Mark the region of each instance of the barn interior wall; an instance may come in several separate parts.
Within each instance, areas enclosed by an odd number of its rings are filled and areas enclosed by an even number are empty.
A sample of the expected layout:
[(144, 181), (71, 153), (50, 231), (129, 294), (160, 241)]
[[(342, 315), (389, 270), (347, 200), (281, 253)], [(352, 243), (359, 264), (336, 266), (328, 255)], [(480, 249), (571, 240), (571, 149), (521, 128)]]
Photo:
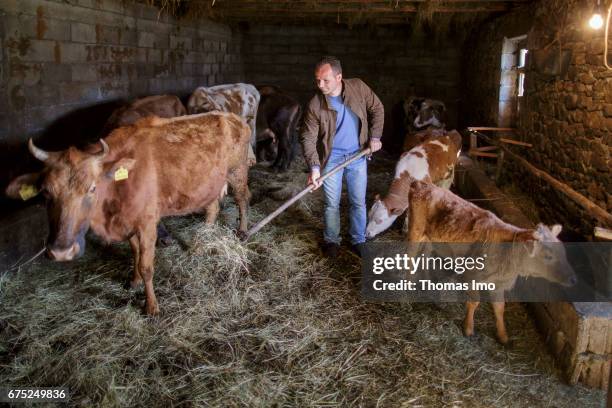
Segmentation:
[[(461, 115), (465, 126), (498, 126), (498, 116), (502, 44), (504, 39), (526, 34), (528, 53), (524, 95), (520, 101), (517, 132), (518, 139), (534, 144), (532, 148), (516, 148), (512, 149), (533, 164), (574, 189), (608, 211), (612, 211), (612, 179), (610, 171), (610, 152), (612, 144), (612, 71), (607, 71), (603, 64), (603, 30), (593, 31), (586, 25), (592, 11), (591, 5), (571, 0), (561, 0), (553, 8), (548, 1), (540, 1), (522, 12), (498, 18), (483, 25), (469, 41), (465, 49), (463, 80), (464, 109)], [(584, 236), (590, 236), (597, 222), (579, 206), (511, 161), (504, 165), (504, 176), (515, 183), (532, 196), (540, 209), (540, 218), (547, 223), (557, 222)], [(545, 75), (535, 68), (533, 51), (544, 47), (555, 38), (558, 30), (563, 48), (572, 51), (568, 71), (561, 75)]]
[(455, 126), (459, 93), (461, 45), (456, 38), (447, 36), (433, 37), (407, 28), (393, 27), (361, 27), (345, 28), (340, 27), (252, 25), (243, 31), (243, 55), (246, 80), (251, 83), (277, 85), (294, 95), (305, 105), (316, 91), (313, 73), (314, 65), (321, 56), (334, 55), (342, 61), (344, 76), (348, 78), (357, 77), (365, 81), (380, 98), (384, 105), (386, 116), (383, 143), (388, 147), (397, 145), (401, 142), (397, 127), (400, 102), (411, 95), (427, 96), (442, 100), (448, 105), (450, 126)]
[(42, 1), (37, 0), (10, 0), (0, 2), (0, 39), (2, 46), (0, 57), (0, 187), (3, 191), (7, 181), (27, 168), (32, 160), (26, 152), (25, 141), (32, 136), (45, 148), (61, 148), (96, 138), (104, 122), (119, 102), (147, 95), (169, 93), (185, 97), (198, 86), (237, 81), (243, 78), (240, 37), (225, 25), (200, 20), (196, 23), (180, 22), (150, 6), (117, 0)]

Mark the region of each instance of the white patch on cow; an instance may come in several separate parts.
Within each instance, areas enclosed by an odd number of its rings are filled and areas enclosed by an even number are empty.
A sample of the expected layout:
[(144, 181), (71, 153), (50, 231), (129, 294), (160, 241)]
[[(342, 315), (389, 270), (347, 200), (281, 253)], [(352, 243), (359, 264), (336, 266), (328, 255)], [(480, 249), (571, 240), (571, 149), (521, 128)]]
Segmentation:
[(458, 150), (457, 154), (457, 158), (459, 158), (461, 151), (462, 150)]
[(438, 140), (431, 140), (433, 141), (429, 141), (428, 144), (437, 145), (441, 147), (444, 152), (446, 152), (449, 150), (449, 146), (443, 143)]
[(397, 215), (392, 215), (385, 205), (383, 201), (380, 200), (376, 200), (368, 214), (368, 224), (366, 228), (366, 237), (371, 238), (379, 234), (389, 228), (397, 218)]
[(442, 127), (442, 124), (435, 115), (431, 115), (433, 116), (428, 120), (424, 122), (421, 122), (420, 115), (417, 115), (417, 116), (414, 121), (414, 124), (416, 128), (422, 128), (426, 126), (433, 126), (437, 128)]
[[(400, 178), (402, 173), (407, 172), (412, 177), (418, 180), (422, 180), (429, 175), (429, 166), (426, 153), (422, 146), (417, 146), (404, 155), (396, 165), (395, 177), (396, 179)], [(416, 153), (420, 153), (423, 157), (418, 157)]]

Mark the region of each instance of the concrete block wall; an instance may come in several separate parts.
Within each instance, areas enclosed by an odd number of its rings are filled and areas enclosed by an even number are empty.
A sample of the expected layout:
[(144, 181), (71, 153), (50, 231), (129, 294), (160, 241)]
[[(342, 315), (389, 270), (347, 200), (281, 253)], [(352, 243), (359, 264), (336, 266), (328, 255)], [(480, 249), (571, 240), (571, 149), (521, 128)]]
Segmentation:
[(5, 0), (0, 2), (0, 41), (2, 45), (0, 56), (0, 189), (4, 189), (7, 180), (22, 171), (28, 159), (24, 146), (28, 137), (35, 136), (43, 146), (59, 148), (96, 137), (101, 126), (118, 102), (147, 95), (167, 93), (185, 96), (198, 86), (211, 85), (242, 80), (241, 38), (227, 26), (207, 21), (179, 22), (154, 7), (121, 0), (75, 0), (71, 1)]
[[(465, 125), (495, 126), (499, 124), (498, 116), (501, 54), (504, 39), (527, 33), (528, 54), (524, 96), (521, 101), (518, 119), (518, 137), (534, 145), (531, 149), (514, 149), (530, 162), (568, 185), (608, 211), (612, 212), (612, 175), (611, 171), (612, 127), (612, 71), (607, 71), (603, 64), (603, 30), (597, 32), (588, 28), (587, 22), (592, 10), (580, 2), (562, 1), (552, 10), (545, 1), (538, 1), (525, 12), (498, 18), (481, 27), (467, 44), (464, 62), (464, 93), (466, 100), (462, 117)], [(530, 194), (541, 209), (539, 218), (548, 223), (561, 223), (566, 228), (586, 237), (592, 235), (594, 226), (599, 225), (584, 209), (508, 160), (504, 168), (504, 175)], [(562, 30), (563, 48), (571, 50), (572, 56), (568, 71), (565, 75), (555, 76), (544, 75), (536, 71), (533, 64), (533, 50), (543, 47), (553, 39), (558, 25), (558, 9), (569, 16)]]
[(365, 81), (381, 99), (385, 107), (386, 115), (384, 144), (401, 144), (400, 140), (390, 140), (398, 137), (394, 112), (402, 100), (411, 95), (428, 96), (443, 100), (450, 110), (450, 126), (455, 127), (458, 101), (460, 96), (460, 70), (461, 44), (451, 38), (443, 38), (436, 41), (422, 33), (413, 33), (412, 29), (397, 27), (355, 27), (351, 28), (308, 26), (260, 26), (250, 26), (243, 33), (243, 56), (247, 81), (257, 84), (270, 84), (277, 85), (295, 95), (305, 105), (316, 91), (313, 71), (314, 65), (321, 56), (333, 55), (339, 58), (343, 64), (344, 78), (358, 77)]

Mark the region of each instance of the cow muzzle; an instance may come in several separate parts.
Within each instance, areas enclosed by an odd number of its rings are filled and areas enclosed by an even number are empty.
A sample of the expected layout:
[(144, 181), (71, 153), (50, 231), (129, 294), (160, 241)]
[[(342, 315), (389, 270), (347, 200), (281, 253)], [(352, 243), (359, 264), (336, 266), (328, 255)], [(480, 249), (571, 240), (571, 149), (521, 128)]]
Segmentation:
[(84, 238), (79, 237), (72, 245), (66, 248), (60, 248), (56, 246), (52, 245), (47, 247), (47, 254), (50, 259), (57, 261), (70, 261), (79, 257), (84, 253), (85, 246), (85, 242)]
[(72, 246), (66, 249), (62, 249), (49, 247), (47, 249), (47, 253), (49, 257), (53, 260), (58, 261), (69, 261), (74, 259), (81, 252), (80, 245), (75, 242)]

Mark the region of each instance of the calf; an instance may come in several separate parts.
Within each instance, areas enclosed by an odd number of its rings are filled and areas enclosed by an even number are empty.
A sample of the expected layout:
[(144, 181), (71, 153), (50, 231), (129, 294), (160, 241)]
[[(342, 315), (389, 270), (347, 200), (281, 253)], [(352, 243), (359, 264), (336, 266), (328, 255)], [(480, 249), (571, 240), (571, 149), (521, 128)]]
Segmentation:
[[(500, 268), (501, 274), (491, 276), (492, 280), (500, 291), (507, 290), (513, 287), (516, 280), (519, 276), (541, 277), (566, 286), (574, 285), (577, 281), (574, 272), (567, 260), (564, 249), (557, 237), (561, 230), (561, 225), (555, 225), (550, 228), (540, 224), (534, 229), (523, 229), (505, 222), (489, 211), (482, 209), (447, 190), (414, 178), (405, 173), (400, 179), (394, 180), (395, 185), (391, 189), (396, 192), (392, 197), (377, 199), (374, 206), (393, 214), (400, 214), (407, 210), (406, 221), (406, 238), (409, 242), (482, 243), (508, 243), (519, 242), (528, 247), (529, 256), (512, 259), (516, 264), (511, 268)], [(496, 319), (497, 338), (503, 344), (507, 343), (508, 337), (503, 317), (505, 303), (501, 301), (492, 303)], [(470, 337), (474, 332), (474, 313), (479, 304), (479, 301), (468, 301), (464, 325), (464, 334)], [(378, 223), (378, 219), (374, 216), (369, 223)]]
[(179, 98), (173, 95), (156, 95), (138, 99), (114, 111), (104, 126), (104, 135), (117, 128), (123, 126), (131, 125), (140, 119), (149, 116), (157, 116), (163, 118), (169, 118), (186, 115), (187, 111)]
[[(431, 183), (435, 183), (444, 188), (450, 188), (454, 175), (454, 168), (461, 150), (461, 135), (454, 130), (445, 135), (425, 142), (402, 154), (395, 168), (395, 175), (386, 199), (392, 200), (396, 197), (401, 200), (405, 192), (404, 185), (399, 179), (404, 176), (409, 176), (415, 179)], [(380, 222), (367, 224), (366, 234), (367, 238), (372, 238), (390, 227), (400, 214), (390, 213), (385, 208), (381, 208), (375, 203), (369, 212), (369, 219), (375, 218)]]
[[(271, 150), (277, 150), (275, 160), (272, 167), (281, 171), (286, 171), (289, 167), (295, 155), (298, 144), (297, 132), (297, 128), (301, 115), (301, 108), (299, 103), (293, 98), (276, 87), (270, 86), (264, 86), (259, 88), (261, 96), (258, 112), (258, 117), (257, 122), (258, 126), (257, 137), (261, 142), (262, 147), (257, 146), (258, 154), (266, 150), (269, 155)], [(278, 144), (276, 149), (275, 147), (276, 142)]]
[(153, 286), (153, 270), (157, 222), (164, 216), (179, 215), (207, 210), (207, 222), (213, 223), (219, 211), (218, 201), (229, 183), (240, 211), (240, 231), (247, 231), (247, 207), (250, 194), (247, 184), (248, 167), (246, 160), (251, 132), (249, 127), (239, 116), (228, 113), (216, 112), (170, 119), (147, 117), (134, 125), (116, 129), (106, 138), (100, 140), (103, 150), (94, 154), (83, 152), (72, 147), (62, 152), (46, 152), (29, 141), (29, 151), (46, 165), (41, 173), (20, 176), (8, 185), (6, 194), (17, 198), (25, 183), (34, 183), (47, 196), (50, 230), (46, 253), (53, 259), (66, 262), (83, 254), (85, 246), (85, 234), (89, 229), (106, 241), (129, 241), (134, 255), (134, 271), (131, 284), (134, 288), (144, 281), (146, 301), (145, 310), (148, 315), (158, 314), (159, 309)]
[(255, 164), (256, 160), (254, 152), (256, 145), (256, 123), (258, 107), (260, 100), (260, 95), (257, 89), (251, 84), (239, 83), (234, 84), (226, 84), (209, 87), (199, 87), (193, 92), (188, 101), (187, 109), (190, 114), (215, 111), (230, 112), (238, 115), (245, 119), (251, 129), (250, 147), (248, 155), (249, 166)]

